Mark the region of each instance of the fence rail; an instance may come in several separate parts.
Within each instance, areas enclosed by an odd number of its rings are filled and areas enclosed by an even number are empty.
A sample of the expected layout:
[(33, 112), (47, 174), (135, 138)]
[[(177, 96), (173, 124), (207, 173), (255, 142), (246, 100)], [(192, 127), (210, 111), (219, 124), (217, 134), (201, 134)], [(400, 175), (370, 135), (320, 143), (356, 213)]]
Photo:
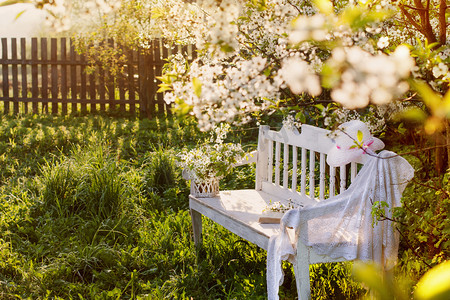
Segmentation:
[[(163, 100), (163, 95), (157, 93), (159, 81), (155, 77), (161, 75), (165, 60), (169, 55), (181, 52), (192, 59), (196, 55), (192, 46), (178, 47), (171, 49), (165, 47), (163, 41), (158, 39), (151, 41), (150, 48), (143, 51), (125, 50), (126, 60), (122, 67), (125, 72), (113, 77), (110, 72), (101, 65), (96, 65), (91, 74), (86, 72), (88, 64), (85, 56), (77, 54), (72, 40), (67, 38), (33, 38), (29, 39), (21, 38), (1, 38), (0, 77), (0, 102), (3, 102), (3, 113), (50, 112), (56, 114), (60, 113), (114, 110), (127, 111), (132, 113), (139, 112), (141, 116), (151, 117), (155, 112), (169, 111), (168, 107)], [(110, 41), (112, 46), (121, 47)]]

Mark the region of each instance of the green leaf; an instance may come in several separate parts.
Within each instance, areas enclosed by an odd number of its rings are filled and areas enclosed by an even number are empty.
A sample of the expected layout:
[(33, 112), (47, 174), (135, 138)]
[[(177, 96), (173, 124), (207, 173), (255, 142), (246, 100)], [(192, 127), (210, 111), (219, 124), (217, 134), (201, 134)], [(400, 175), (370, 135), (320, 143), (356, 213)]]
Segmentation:
[(447, 262), (442, 263), (428, 271), (419, 281), (417, 288), (414, 294), (414, 299), (425, 300), (439, 300), (450, 299), (450, 261), (445, 261)]
[(16, 21), (25, 11), (26, 13), (26, 10), (25, 10), (23, 10), (17, 14), (15, 18)]
[(202, 85), (201, 81), (197, 78), (193, 78), (192, 81), (195, 95), (198, 97), (202, 96), (201, 95), (202, 89)]
[(318, 104), (314, 105), (314, 106), (321, 111), (324, 111), (325, 108), (324, 105), (320, 104)]
[(375, 294), (377, 299), (393, 299), (393, 294), (389, 287), (387, 282), (383, 279), (381, 270), (376, 265), (372, 264), (368, 264), (361, 262), (356, 261), (353, 265), (353, 275), (358, 281), (362, 282), (372, 290)]
[(410, 121), (417, 122), (421, 123), (425, 121), (427, 117), (426, 113), (421, 109), (419, 108), (410, 108), (401, 113), (396, 116), (396, 118), (405, 120)]
[(363, 140), (363, 132), (359, 130), (358, 129), (357, 136), (358, 141), (360, 144)]
[(171, 85), (167, 84), (160, 84), (159, 86), (159, 90), (158, 88), (157, 93), (162, 93), (166, 91), (171, 91), (172, 89)]
[(306, 123), (306, 117), (304, 113), (300, 111), (296, 114), (295, 118), (301, 122), (302, 124)]
[(420, 81), (412, 81), (411, 84), (413, 88), (417, 91), (423, 100), (426, 106), (434, 113), (441, 109), (441, 97), (438, 93), (434, 92), (430, 86), (424, 82)]
[(333, 5), (331, 1), (327, 0), (314, 0), (314, 3), (320, 12), (326, 15), (331, 15), (329, 14), (333, 13)]
[(32, 3), (32, 1), (28, 0), (5, 0), (7, 1), (0, 2), (0, 7), (2, 6), (15, 5), (13, 4), (24, 3)]

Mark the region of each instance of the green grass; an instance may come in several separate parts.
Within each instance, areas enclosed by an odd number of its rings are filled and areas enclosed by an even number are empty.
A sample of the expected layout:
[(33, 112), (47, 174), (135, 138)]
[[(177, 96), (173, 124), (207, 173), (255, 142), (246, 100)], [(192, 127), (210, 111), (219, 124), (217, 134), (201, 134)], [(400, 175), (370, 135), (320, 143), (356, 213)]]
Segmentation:
[[(72, 116), (0, 116), (0, 299), (191, 299), (264, 299), (266, 295), (265, 273), (266, 252), (204, 218), (204, 241), (201, 248), (196, 249), (193, 243), (188, 203), (189, 188), (174, 160), (174, 154), (184, 146), (193, 146), (206, 135), (198, 131), (195, 121), (160, 117), (152, 120), (106, 115)], [(351, 277), (351, 263), (341, 264), (324, 264), (311, 267), (311, 286), (314, 299), (354, 299), (366, 292)], [(246, 166), (236, 170), (221, 182), (221, 189), (252, 188), (254, 183), (254, 166)], [(285, 263), (285, 282), (279, 291), (283, 299), (295, 299), (297, 294), (291, 265)], [(254, 150), (258, 130), (238, 131), (234, 137)]]

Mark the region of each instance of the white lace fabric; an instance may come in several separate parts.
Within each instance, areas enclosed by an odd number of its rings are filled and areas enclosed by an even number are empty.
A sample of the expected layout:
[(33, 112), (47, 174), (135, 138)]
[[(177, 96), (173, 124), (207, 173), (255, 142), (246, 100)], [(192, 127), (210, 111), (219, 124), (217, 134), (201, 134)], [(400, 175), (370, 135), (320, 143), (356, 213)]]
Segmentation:
[(296, 231), (301, 242), (312, 249), (315, 253), (336, 259), (373, 261), (388, 269), (393, 267), (397, 260), (399, 236), (390, 220), (374, 221), (372, 214), (372, 207), (375, 202), (385, 202), (389, 205), (384, 210), (384, 215), (388, 218), (392, 218), (392, 208), (401, 206), (401, 196), (406, 185), (412, 178), (414, 174), (414, 170), (408, 162), (403, 158), (390, 151), (383, 151), (379, 154), (372, 153), (348, 189), (340, 194), (318, 203), (313, 206), (292, 210), (286, 213), (281, 222), (280, 235), (272, 236), (269, 242), (267, 264), (267, 286), (269, 299), (278, 299), (278, 289), (283, 279), (281, 261), (289, 259), (291, 262), (295, 262), (295, 248), (297, 241), (289, 238), (286, 228), (292, 228)]

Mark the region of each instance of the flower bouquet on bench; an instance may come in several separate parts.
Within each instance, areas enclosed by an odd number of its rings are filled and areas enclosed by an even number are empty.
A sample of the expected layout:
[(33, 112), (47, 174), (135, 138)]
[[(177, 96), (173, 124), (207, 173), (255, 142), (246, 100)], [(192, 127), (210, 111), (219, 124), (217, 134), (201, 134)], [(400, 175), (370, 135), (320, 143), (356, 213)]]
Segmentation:
[(236, 163), (242, 160), (244, 156), (244, 152), (240, 144), (228, 143), (223, 143), (231, 126), (227, 124), (222, 124), (214, 128), (209, 140), (193, 149), (183, 149), (181, 153), (177, 156), (178, 163), (184, 169), (183, 174), (184, 179), (191, 180), (191, 194), (196, 197), (207, 198), (218, 196), (219, 191), (219, 180), (229, 174)]

